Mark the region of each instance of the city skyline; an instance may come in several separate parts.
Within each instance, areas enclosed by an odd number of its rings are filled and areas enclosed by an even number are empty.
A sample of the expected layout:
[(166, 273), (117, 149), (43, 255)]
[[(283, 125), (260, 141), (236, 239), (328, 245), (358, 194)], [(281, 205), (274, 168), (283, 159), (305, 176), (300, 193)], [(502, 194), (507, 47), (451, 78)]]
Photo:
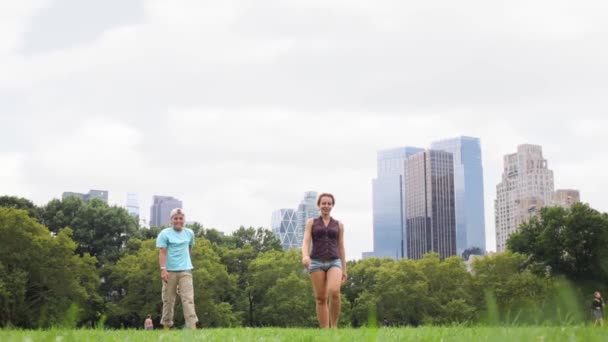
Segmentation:
[[(581, 197), (579, 189), (555, 189), (548, 203), (555, 205), (560, 205), (567, 206), (574, 202), (579, 202)], [(356, 253), (349, 253), (349, 259), (360, 259), (362, 255), (366, 255), (371, 256), (373, 252), (373, 242), (371, 248), (358, 250)], [(239, 228), (237, 227), (219, 227), (205, 226), (211, 228), (218, 228), (224, 233), (229, 233)], [(128, 203), (117, 201), (106, 201), (110, 205), (116, 205), (124, 208), (128, 210)], [(526, 202), (524, 205), (536, 206), (537, 204), (539, 207), (546, 205), (544, 202), (531, 201), (530, 203)], [(486, 248), (488, 252), (496, 252), (496, 245), (490, 247), (490, 242), (487, 241)], [(272, 225), (256, 225), (240, 224), (246, 226), (263, 227), (272, 231)], [(188, 216), (188, 222), (202, 222), (202, 219)], [(82, 193), (64, 192), (62, 196), (69, 195), (87, 195)], [(115, 195), (112, 191), (103, 190), (104, 193), (111, 198)], [(486, 234), (490, 231), (496, 235), (496, 230), (493, 229), (494, 225), (490, 228), (486, 227)], [(145, 216), (139, 216), (142, 221), (150, 223)], [(373, 223), (369, 228), (373, 239)], [(404, 148), (393, 148), (391, 149), (384, 149), (384, 151), (397, 150)], [(127, 196), (137, 194), (130, 192), (126, 192)], [(89, 193), (94, 192), (101, 192), (98, 190), (90, 190)], [(406, 147), (409, 149), (422, 149), (414, 147)], [(445, 139), (438, 138), (434, 141), (440, 141)], [(490, 219), (495, 220), (495, 216), (493, 214)], [(48, 201), (40, 203), (45, 204), (52, 199), (51, 197)], [(491, 205), (492, 211), (494, 211), (494, 205)], [(373, 212), (373, 208), (370, 206), (370, 212)], [(556, 198), (553, 196), (560, 196), (560, 198)], [(504, 155), (503, 158), (505, 158), (509, 155)], [(530, 144), (520, 144), (519, 146)], [(380, 162), (377, 159), (376, 164)], [(490, 196), (496, 196), (495, 193)], [(159, 195), (153, 195), (154, 198)], [(408, 252), (405, 248), (404, 252)], [(57, 196), (52, 198), (58, 198)], [(145, 205), (139, 206), (144, 207)]]
[(465, 135), (481, 138), (484, 170), (486, 249), (495, 251), (494, 211), (495, 187), (501, 180), (503, 157), (521, 144), (540, 144), (556, 175), (555, 189), (579, 189), (581, 198), (599, 210), (608, 213), (607, 178), (602, 172), (608, 165), (603, 147), (608, 145), (605, 86), (608, 24), (604, 17), (607, 2), (589, 1), (574, 8), (560, 2), (460, 2), (455, 8), (451, 2), (371, 2), (364, 6), (357, 2), (251, 2), (113, 1), (88, 2), (42, 1), (1, 1), (0, 10), (7, 19), (0, 22), (0, 193), (28, 198), (40, 206), (67, 190), (108, 189), (108, 203), (124, 206), (126, 192), (138, 193), (141, 216), (147, 216), (153, 194), (169, 194), (184, 201), (188, 221), (195, 220), (230, 233), (240, 226), (268, 227), (271, 211), (299, 202), (303, 188), (336, 194), (335, 216), (345, 224), (346, 254), (351, 260), (374, 248), (371, 179), (376, 176), (376, 151), (395, 146), (422, 146), (445, 137)]

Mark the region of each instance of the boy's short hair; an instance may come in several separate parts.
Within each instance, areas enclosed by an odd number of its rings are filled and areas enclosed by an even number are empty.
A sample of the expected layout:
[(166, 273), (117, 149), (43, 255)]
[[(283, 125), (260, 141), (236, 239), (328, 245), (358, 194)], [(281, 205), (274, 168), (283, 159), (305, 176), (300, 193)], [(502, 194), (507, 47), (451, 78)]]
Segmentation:
[(180, 208), (176, 208), (172, 210), (170, 214), (170, 218), (172, 218), (176, 215), (183, 215), (185, 216), (184, 210)]

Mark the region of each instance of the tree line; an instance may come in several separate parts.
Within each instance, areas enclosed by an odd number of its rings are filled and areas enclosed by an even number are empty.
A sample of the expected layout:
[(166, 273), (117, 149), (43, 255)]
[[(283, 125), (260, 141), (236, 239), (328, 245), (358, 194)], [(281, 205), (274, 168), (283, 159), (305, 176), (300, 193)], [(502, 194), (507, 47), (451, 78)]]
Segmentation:
[[(342, 325), (356, 327), (390, 323), (396, 326), (467, 324), (574, 324), (587, 320), (590, 292), (605, 289), (608, 282), (608, 215), (597, 211), (584, 204), (577, 204), (569, 209), (554, 207), (542, 209), (540, 216), (521, 226), (508, 242), (508, 252), (476, 258), (470, 264), (460, 257), (441, 259), (432, 252), (420, 260), (398, 260), (374, 258), (348, 262), (349, 278), (342, 288)], [(155, 238), (162, 228), (141, 228), (125, 209), (96, 200), (85, 202), (76, 197), (51, 201), (40, 208), (27, 199), (0, 196), (0, 326), (25, 328), (82, 327), (139, 328), (149, 313), (158, 325), (162, 306), (160, 291), (161, 287)], [(283, 251), (280, 243), (271, 232), (262, 228), (242, 227), (228, 235), (193, 223), (196, 239), (192, 257), (196, 308), (202, 327), (317, 327), (312, 287), (297, 250)], [(175, 310), (177, 325), (184, 321), (179, 307)]]

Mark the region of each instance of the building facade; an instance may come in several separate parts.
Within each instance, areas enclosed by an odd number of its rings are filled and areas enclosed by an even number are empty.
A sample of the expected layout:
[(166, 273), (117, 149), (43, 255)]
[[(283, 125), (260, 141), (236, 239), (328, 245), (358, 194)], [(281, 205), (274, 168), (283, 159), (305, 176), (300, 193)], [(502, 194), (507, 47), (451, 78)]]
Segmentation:
[(314, 191), (309, 191), (304, 193), (304, 197), (296, 209), (281, 209), (277, 210), (272, 213), (271, 222), (272, 231), (280, 240), (285, 250), (295, 248), (301, 248), (302, 246), (306, 222), (311, 218), (317, 218), (320, 214), (317, 204), (317, 199), (318, 193)]
[(461, 136), (459, 137), (437, 141), (431, 144), (431, 150), (442, 150), (453, 154), (454, 162), (454, 185), (456, 229), (456, 247), (458, 255), (462, 255), (465, 250), (477, 247), (485, 251), (486, 247), (484, 194), (483, 171), (480, 138)]
[(559, 206), (565, 208), (569, 208), (575, 203), (580, 203), (580, 193), (578, 190), (570, 189), (559, 189), (554, 192), (552, 200), (552, 205)]
[(170, 196), (153, 196), (153, 205), (151, 206), (150, 221), (150, 227), (160, 227), (172, 225), (171, 224), (170, 214), (173, 209), (179, 208), (183, 208), (183, 204), (181, 200), (175, 198)]
[(409, 157), (407, 163), (405, 187), (407, 195), (406, 214), (407, 231), (406, 238), (408, 258), (413, 259), (420, 259), (428, 252), (437, 252), (441, 258), (445, 258), (456, 255), (456, 230), (454, 184), (454, 163), (452, 153), (443, 151), (427, 150)]
[(298, 232), (297, 215), (295, 209), (280, 209), (272, 212), (271, 224), (271, 228), (274, 234), (280, 241), (284, 250), (296, 248), (301, 248), (302, 244), (304, 230)]
[(127, 193), (127, 210), (129, 214), (133, 217), (139, 222), (140, 213), (139, 210), (139, 206), (138, 197), (136, 193)]
[(402, 147), (378, 151), (377, 156), (377, 177), (372, 180), (373, 208), (373, 256), (378, 257), (388, 257), (397, 259), (407, 257), (407, 245), (405, 241), (406, 228), (405, 211), (407, 196), (405, 189), (405, 172), (407, 165), (407, 158), (422, 151), (422, 148), (412, 147)]
[(554, 178), (553, 171), (548, 168), (548, 162), (542, 155), (542, 146), (526, 144), (518, 146), (516, 153), (504, 156), (504, 163), (502, 181), (496, 186), (495, 215), (497, 252), (502, 252), (506, 250), (506, 243), (511, 234), (517, 231), (519, 225), (527, 221), (538, 213), (542, 207), (551, 203), (554, 195)]

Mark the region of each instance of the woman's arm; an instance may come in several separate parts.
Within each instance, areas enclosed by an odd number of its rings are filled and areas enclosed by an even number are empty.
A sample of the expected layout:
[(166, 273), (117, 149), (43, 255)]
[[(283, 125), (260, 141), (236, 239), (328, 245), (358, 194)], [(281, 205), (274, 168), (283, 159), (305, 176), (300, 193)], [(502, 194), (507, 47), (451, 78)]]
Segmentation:
[(341, 261), (343, 274), (342, 276), (342, 280), (344, 283), (347, 279), (347, 267), (345, 254), (344, 239), (344, 226), (340, 221), (339, 226), (339, 237), (338, 241), (339, 247), (339, 253)]
[(310, 266), (310, 255), (309, 257), (310, 246), (312, 235), (312, 229), (313, 219), (309, 219), (306, 223), (304, 235), (303, 239), (302, 252), (302, 264), (307, 268), (311, 267)]

